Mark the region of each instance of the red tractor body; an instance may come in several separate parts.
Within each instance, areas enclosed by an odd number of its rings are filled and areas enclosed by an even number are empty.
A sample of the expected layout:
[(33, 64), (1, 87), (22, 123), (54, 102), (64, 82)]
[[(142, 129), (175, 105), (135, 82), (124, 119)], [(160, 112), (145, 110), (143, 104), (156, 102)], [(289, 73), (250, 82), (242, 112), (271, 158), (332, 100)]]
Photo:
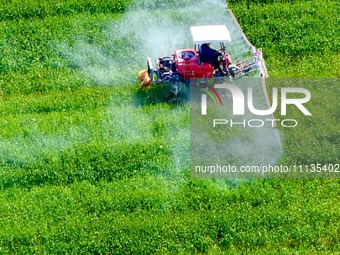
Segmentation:
[(212, 65), (207, 63), (199, 63), (199, 59), (198, 54), (194, 49), (184, 49), (182, 50), (176, 50), (174, 54), (173, 53), (173, 58), (175, 63), (177, 72), (186, 80), (188, 80), (192, 78), (210, 78), (214, 76), (214, 69)]

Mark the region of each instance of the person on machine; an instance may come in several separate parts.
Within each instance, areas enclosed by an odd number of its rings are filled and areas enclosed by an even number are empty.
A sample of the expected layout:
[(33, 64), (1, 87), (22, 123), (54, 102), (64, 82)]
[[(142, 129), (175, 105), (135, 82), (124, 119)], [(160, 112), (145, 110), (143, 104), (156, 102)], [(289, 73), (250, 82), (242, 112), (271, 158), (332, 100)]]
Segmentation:
[(216, 50), (211, 48), (210, 45), (212, 43), (206, 43), (202, 44), (199, 50), (199, 54), (200, 60), (202, 63), (208, 63), (214, 66), (214, 70), (218, 69), (222, 74), (221, 64), (218, 58), (220, 56), (222, 56), (222, 52)]

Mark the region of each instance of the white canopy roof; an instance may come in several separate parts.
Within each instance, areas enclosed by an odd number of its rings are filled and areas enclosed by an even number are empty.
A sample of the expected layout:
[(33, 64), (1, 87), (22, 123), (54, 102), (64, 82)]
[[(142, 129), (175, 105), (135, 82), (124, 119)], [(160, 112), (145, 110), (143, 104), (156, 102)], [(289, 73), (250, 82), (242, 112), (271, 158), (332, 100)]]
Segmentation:
[(191, 26), (190, 29), (194, 44), (212, 43), (217, 42), (229, 42), (231, 41), (231, 37), (228, 28), (224, 25), (204, 25), (202, 26)]

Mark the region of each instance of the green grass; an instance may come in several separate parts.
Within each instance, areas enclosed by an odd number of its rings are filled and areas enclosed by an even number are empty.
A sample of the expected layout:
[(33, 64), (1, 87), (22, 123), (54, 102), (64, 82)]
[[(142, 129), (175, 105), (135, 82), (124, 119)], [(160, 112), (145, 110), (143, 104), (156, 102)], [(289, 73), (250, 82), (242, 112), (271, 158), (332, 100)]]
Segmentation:
[[(156, 86), (147, 91), (140, 91), (133, 66), (124, 73), (112, 74), (104, 67), (121, 68), (106, 60), (120, 58), (122, 67), (130, 64), (120, 51), (127, 48), (133, 50), (136, 46), (127, 39), (107, 32), (108, 28), (114, 27), (129, 6), (129, 1), (80, 1), (34, 1), (23, 4), (19, 1), (7, 1), (0, 5), (0, 253), (5, 254), (281, 254), (339, 254), (340, 205), (339, 200), (340, 181), (336, 179), (258, 179), (254, 180), (192, 179), (189, 172), (189, 106), (185, 104), (169, 104), (165, 102), (167, 91)], [(339, 5), (336, 1), (297, 1), (293, 4), (280, 1), (267, 1), (267, 5), (240, 3), (231, 2), (229, 6), (234, 12), (253, 45), (263, 48), (270, 76), (278, 78), (321, 77), (338, 78), (339, 62), (338, 18)], [(339, 163), (339, 116), (338, 87), (311, 87), (314, 102), (309, 106), (314, 118), (300, 121), (309, 128), (281, 129), (285, 152), (281, 160), (282, 164), (330, 163)], [(87, 75), (94, 70), (100, 71), (102, 75)], [(292, 112), (294, 118), (300, 117), (298, 112)], [(101, 62), (96, 59), (97, 54), (103, 57)], [(314, 36), (310, 32), (321, 31)], [(89, 66), (94, 69), (85, 70)]]
[(298, 1), (294, 4), (282, 3), (268, 4), (263, 6), (254, 4), (248, 8), (246, 4), (237, 5), (234, 12), (242, 26), (243, 29), (249, 40), (256, 46), (264, 49), (264, 57), (269, 68), (271, 77), (288, 78), (294, 77), (297, 78), (338, 78), (340, 43), (339, 19), (333, 18), (337, 16), (340, 7), (338, 2), (334, 1)]
[(62, 0), (54, 1), (53, 4), (48, 0), (38, 1), (27, 1), (14, 0), (10, 1), (4, 1), (0, 6), (0, 17), (5, 20), (32, 19), (42, 19), (46, 17), (54, 16), (75, 15), (79, 13), (85, 13), (89, 14), (100, 13), (120, 13), (125, 11), (129, 5), (131, 1), (120, 0), (98, 1), (81, 0), (79, 1), (72, 0), (64, 1)]

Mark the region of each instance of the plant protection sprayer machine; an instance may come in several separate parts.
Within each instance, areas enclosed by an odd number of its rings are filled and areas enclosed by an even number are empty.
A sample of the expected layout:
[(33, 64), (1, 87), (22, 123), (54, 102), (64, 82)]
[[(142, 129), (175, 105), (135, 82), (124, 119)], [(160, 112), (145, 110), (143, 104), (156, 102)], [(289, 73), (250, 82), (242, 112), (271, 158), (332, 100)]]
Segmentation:
[[(250, 76), (255, 74), (259, 69), (259, 63), (262, 58), (262, 52), (254, 49), (253, 56), (235, 64), (232, 63), (231, 58), (226, 50), (225, 44), (232, 41), (228, 28), (224, 25), (203, 25), (201, 26), (191, 26), (190, 30), (193, 41), (194, 48), (175, 50), (171, 57), (165, 56), (157, 59), (155, 66), (150, 58), (147, 59), (147, 70), (139, 71), (139, 78), (142, 82), (141, 87), (142, 89), (153, 84), (162, 83), (170, 88), (170, 92), (176, 97), (184, 90), (189, 90), (190, 79), (195, 78), (201, 78), (203, 79), (215, 77), (228, 77), (232, 80), (240, 78), (244, 76)], [(219, 67), (215, 69), (212, 63), (202, 62), (200, 48), (204, 44), (210, 44), (210, 43), (219, 45), (220, 56), (218, 57)]]

